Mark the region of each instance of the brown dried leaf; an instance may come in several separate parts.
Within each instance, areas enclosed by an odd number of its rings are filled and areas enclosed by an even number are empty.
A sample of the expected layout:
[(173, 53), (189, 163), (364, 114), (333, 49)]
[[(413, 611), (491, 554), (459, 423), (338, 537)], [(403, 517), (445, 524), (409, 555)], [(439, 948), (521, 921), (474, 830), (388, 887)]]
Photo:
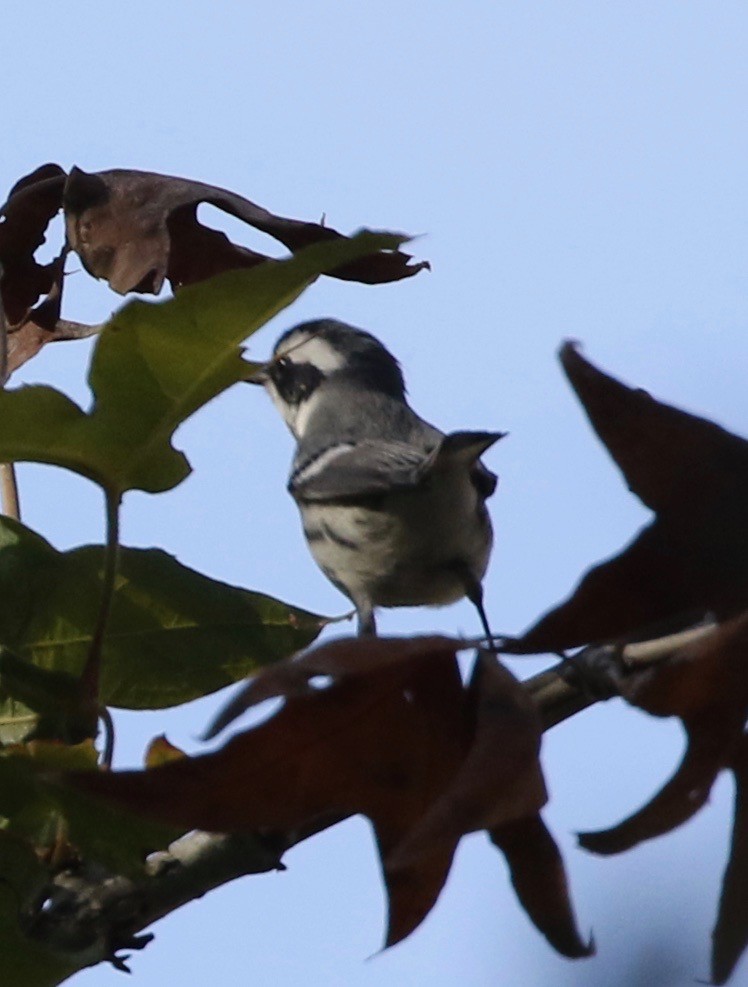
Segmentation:
[(587, 362), (570, 343), (561, 350), (562, 364), (596, 431), (623, 472), (630, 489), (658, 515), (620, 555), (590, 570), (569, 599), (538, 620), (511, 648), (520, 652), (555, 652), (585, 644), (654, 636), (653, 629), (660, 621), (669, 624), (687, 623), (712, 610), (720, 619), (742, 610), (748, 597), (748, 442), (713, 423), (656, 401), (644, 391), (628, 387)]
[(262, 702), (273, 698), (303, 696), (317, 691), (318, 686), (314, 680), (318, 677), (330, 677), (337, 679), (362, 676), (415, 658), (442, 653), (452, 655), (470, 645), (457, 639), (436, 635), (405, 638), (390, 638), (384, 637), (362, 638), (344, 637), (307, 650), (288, 662), (279, 662), (248, 681), (219, 714), (206, 732), (204, 739), (212, 739), (245, 711)]
[[(167, 278), (174, 289), (205, 279), (227, 270), (252, 267), (267, 260), (266, 256), (232, 243), (223, 233), (202, 226), (196, 218), (199, 203), (209, 203), (280, 241), (293, 252), (318, 241), (342, 238), (340, 233), (322, 225), (280, 217), (236, 194), (204, 183), (151, 173), (118, 169), (91, 174), (73, 167), (65, 186), (64, 203), (68, 239), (90, 275), (106, 279), (114, 290), (122, 294), (133, 291), (158, 294)], [(427, 264), (409, 264), (410, 257), (398, 251), (379, 253), (340, 267), (331, 276), (377, 284), (413, 276)]]
[(489, 652), (481, 652), (476, 661), (467, 698), (467, 710), (471, 723), (470, 747), (453, 781), (391, 855), (388, 862), (392, 867), (401, 866), (416, 859), (435, 842), (457, 840), (464, 834), (501, 825), (506, 822), (534, 816), (548, 799), (538, 759), (542, 732), (537, 708), (517, 680)]
[(535, 925), (558, 952), (571, 958), (582, 958), (595, 953), (594, 942), (585, 943), (579, 935), (569, 893), (564, 864), (556, 844), (539, 814), (528, 818), (505, 823), (490, 830), (491, 840), (504, 855), (509, 866), (512, 883), (521, 904)]
[[(2, 267), (2, 279), (0, 283), (0, 297), (10, 328), (20, 325), (40, 298), (61, 287), (61, 257), (43, 266), (34, 259), (34, 253), (45, 241), (45, 232), (50, 222), (61, 207), (65, 172), (57, 164), (45, 164), (18, 181), (11, 190), (7, 201), (0, 209), (0, 263)], [(49, 328), (49, 320), (43, 312), (39, 323)]]
[(639, 843), (670, 831), (690, 818), (704, 805), (719, 772), (729, 765), (740, 740), (748, 711), (748, 677), (745, 672), (748, 655), (748, 617), (748, 612), (719, 627), (716, 633), (685, 648), (667, 662), (632, 676), (624, 693), (629, 702), (655, 716), (677, 716), (682, 719), (688, 740), (683, 760), (673, 777), (643, 808), (610, 830), (580, 834), (580, 843), (585, 849), (602, 854), (618, 853), (631, 848)]
[[(254, 830), (313, 831), (317, 823), (361, 813), (371, 819), (384, 854), (405, 835), (454, 775), (463, 751), (463, 688), (454, 655), (440, 652), (365, 675), (347, 678), (328, 689), (287, 699), (282, 710), (265, 723), (234, 738), (218, 752), (177, 762), (147, 772), (127, 772), (76, 779), (77, 786), (159, 819), (181, 819), (177, 825), (219, 831)], [(392, 881), (388, 945), (407, 935), (431, 909), (447, 875), (454, 846)]]
[[(155, 770), (75, 776), (74, 785), (136, 811), (184, 827), (223, 831), (267, 829), (310, 834), (336, 820), (355, 814), (367, 815), (375, 830), (389, 902), (387, 946), (400, 941), (417, 927), (433, 906), (446, 879), (457, 844), (464, 832), (521, 818), (533, 820), (546, 797), (537, 759), (540, 733), (537, 714), (517, 682), (490, 654), (481, 655), (468, 691), (463, 686), (455, 656), (463, 643), (443, 637), (336, 641), (261, 672), (218, 719), (222, 727), (249, 706), (273, 696), (286, 699), (281, 711), (263, 724), (233, 738), (219, 752), (168, 764)], [(558, 880), (554, 864), (551, 886)]]
[(713, 935), (712, 966), (712, 983), (724, 984), (729, 978), (748, 943), (748, 736), (744, 735), (732, 765), (736, 784), (734, 817), (730, 857), (723, 879), (718, 916)]

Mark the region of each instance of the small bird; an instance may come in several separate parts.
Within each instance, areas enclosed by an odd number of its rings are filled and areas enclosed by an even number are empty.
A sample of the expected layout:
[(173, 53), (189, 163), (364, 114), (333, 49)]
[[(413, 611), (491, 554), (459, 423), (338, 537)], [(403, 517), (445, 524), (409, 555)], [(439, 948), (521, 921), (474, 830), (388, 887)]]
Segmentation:
[(497, 479), (480, 461), (480, 456), (506, 433), (461, 431), (446, 435), (419, 417), (408, 404), (400, 363), (372, 334), (330, 318), (298, 324), (281, 335), (268, 362), (251, 375), (250, 382), (263, 385), (298, 443), (287, 488), (300, 509), (305, 537), (315, 561), (327, 577), (356, 607), (359, 636), (376, 635), (375, 608), (448, 604), (467, 596), (476, 608), (490, 645), (493, 641), (483, 605), (482, 583), (492, 547), (492, 529), (485, 502), (495, 491)]

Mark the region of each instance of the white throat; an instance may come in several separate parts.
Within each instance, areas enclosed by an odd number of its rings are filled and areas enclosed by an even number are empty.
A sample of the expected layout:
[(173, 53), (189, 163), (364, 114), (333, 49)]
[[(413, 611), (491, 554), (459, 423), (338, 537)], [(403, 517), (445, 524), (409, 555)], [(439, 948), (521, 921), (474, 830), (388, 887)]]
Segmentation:
[(311, 418), (318, 405), (320, 397), (319, 390), (315, 390), (308, 398), (296, 405), (290, 405), (281, 398), (272, 382), (268, 381), (266, 385), (266, 389), (274, 404), (297, 441), (302, 439), (308, 427)]

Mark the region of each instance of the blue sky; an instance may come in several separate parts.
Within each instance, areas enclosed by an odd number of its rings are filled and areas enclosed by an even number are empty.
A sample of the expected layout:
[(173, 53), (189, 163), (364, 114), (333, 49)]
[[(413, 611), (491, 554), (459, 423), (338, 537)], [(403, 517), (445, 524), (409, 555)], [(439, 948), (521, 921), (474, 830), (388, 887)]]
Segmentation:
[[(252, 340), (250, 356), (262, 358), (283, 328), (305, 318), (330, 314), (374, 331), (402, 360), (414, 407), (442, 428), (499, 428), (511, 432), (486, 458), (502, 479), (492, 510), (498, 539), (485, 590), (491, 622), (501, 632), (519, 632), (563, 596), (590, 564), (618, 550), (648, 517), (597, 444), (559, 370), (555, 354), (563, 338), (579, 339), (591, 359), (631, 383), (745, 434), (748, 411), (744, 359), (748, 304), (747, 87), (748, 9), (740, 2), (508, 3), (355, 4), (338, 2), (204, 3), (116, 5), (41, 0), (4, 11), (2, 186), (48, 160), (84, 168), (134, 167), (191, 177), (230, 188), (284, 215), (327, 221), (345, 232), (364, 224), (421, 234), (412, 249), (433, 271), (390, 287), (321, 282)], [(679, 985), (708, 974), (708, 945), (729, 827), (731, 785), (723, 780), (705, 812), (677, 833), (614, 860), (598, 860), (574, 849), (574, 831), (611, 824), (640, 804), (671, 770), (680, 754), (679, 729), (610, 703), (551, 731), (543, 751), (552, 801), (545, 816), (563, 846), (582, 929), (594, 929), (599, 956), (573, 964), (551, 954), (513, 900), (502, 862), (480, 836), (465, 841), (442, 899), (425, 925), (408, 942), (375, 959), (383, 926), (383, 900), (366, 824), (354, 820), (290, 853), (288, 873), (239, 881), (157, 925), (157, 941), (132, 962), (138, 987), (169, 983), (324, 984), (328, 987), (394, 985)], [(161, 497), (132, 494), (124, 505), (123, 540), (130, 545), (160, 545), (203, 572), (322, 612), (341, 613), (347, 604), (316, 570), (304, 547), (295, 507), (284, 491), (292, 440), (262, 392), (238, 387), (199, 413), (177, 436), (196, 471), (179, 489)], [(99, 492), (78, 478), (28, 465), (20, 470), (24, 520), (61, 548), (102, 539)], [(136, 764), (149, 737), (165, 730), (173, 741), (197, 750), (197, 736), (222, 696), (173, 713), (118, 716), (120, 763)], [(85, 403), (88, 343), (47, 348), (17, 379), (50, 382)], [(390, 611), (379, 621), (383, 632), (476, 631), (472, 608), (466, 602), (442, 611)], [(81, 273), (69, 279), (66, 316), (96, 322), (119, 304), (116, 296)], [(77, 976), (78, 987), (120, 984), (120, 974), (100, 968)], [(523, 676), (540, 665), (525, 659), (512, 665)], [(264, 237), (241, 231), (245, 243), (264, 245)]]

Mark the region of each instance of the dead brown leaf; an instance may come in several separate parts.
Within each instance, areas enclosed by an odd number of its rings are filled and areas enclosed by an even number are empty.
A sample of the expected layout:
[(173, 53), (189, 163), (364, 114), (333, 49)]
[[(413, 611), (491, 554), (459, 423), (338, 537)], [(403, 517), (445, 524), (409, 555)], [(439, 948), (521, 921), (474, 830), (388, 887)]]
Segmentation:
[[(0, 210), (0, 263), (2, 267), (2, 278), (0, 282), (0, 298), (10, 329), (21, 325), (40, 298), (61, 287), (61, 270), (60, 257), (48, 264), (42, 265), (35, 260), (34, 253), (45, 241), (47, 227), (60, 208), (65, 174), (57, 164), (46, 164), (19, 180), (11, 190), (7, 200)], [(43, 312), (39, 324), (49, 326)]]
[[(273, 696), (285, 698), (281, 710), (264, 723), (235, 737), (216, 753), (179, 760), (149, 771), (75, 775), (72, 783), (133, 810), (182, 827), (219, 831), (268, 830), (310, 834), (341, 818), (361, 813), (371, 820), (378, 845), (389, 906), (386, 946), (400, 941), (417, 927), (434, 905), (446, 879), (457, 844), (464, 833), (510, 821), (537, 828), (537, 814), (546, 797), (538, 760), (540, 728), (536, 711), (517, 682), (490, 654), (480, 655), (468, 689), (463, 686), (455, 654), (463, 644), (444, 637), (407, 639), (347, 639), (326, 645), (261, 672), (219, 718), (213, 732), (249, 706)], [(565, 949), (572, 955), (584, 955), (569, 945), (575, 931), (568, 900), (565, 915), (547, 920), (566, 928)], [(552, 888), (558, 886), (558, 861), (547, 878)], [(553, 929), (540, 928), (553, 943), (560, 939)], [(539, 863), (535, 881), (543, 885), (543, 863)]]
[(682, 720), (687, 738), (687, 746), (682, 762), (671, 779), (642, 809), (611, 829), (579, 835), (581, 845), (591, 851), (602, 854), (618, 853), (671, 830), (693, 816), (705, 804), (718, 773), (729, 766), (742, 736), (748, 710), (748, 677), (745, 672), (748, 659), (748, 612), (719, 627), (715, 634), (685, 648), (666, 663), (631, 676), (624, 690), (625, 698), (634, 705), (655, 716), (677, 716)]
[(725, 984), (748, 944), (748, 735), (743, 735), (732, 764), (736, 784), (734, 816), (730, 856), (723, 879), (718, 916), (713, 935), (712, 966), (712, 980), (714, 984)]
[[(152, 173), (118, 169), (89, 174), (76, 167), (72, 169), (65, 185), (64, 204), (68, 240), (87, 270), (94, 277), (106, 279), (114, 291), (122, 294), (132, 291), (158, 294), (167, 278), (174, 290), (231, 269), (252, 267), (267, 260), (267, 256), (231, 242), (225, 234), (198, 223), (197, 206), (206, 202), (271, 236), (294, 252), (319, 241), (340, 239), (343, 234), (323, 225), (280, 217), (235, 193), (200, 182)], [(397, 251), (379, 253), (338, 268), (331, 276), (370, 283), (395, 281), (415, 274), (427, 264), (410, 264), (410, 257)]]
[(571, 958), (587, 957), (595, 953), (594, 941), (585, 943), (579, 935), (569, 894), (568, 883), (562, 858), (557, 846), (539, 814), (526, 819), (510, 821), (490, 830), (491, 841), (503, 852), (508, 865), (513, 886), (522, 906), (535, 925), (558, 952)]
[(657, 401), (643, 390), (631, 388), (594, 367), (569, 343), (561, 351), (562, 364), (595, 430), (623, 472), (630, 489), (658, 515), (621, 554), (588, 571), (570, 598), (540, 619), (510, 648), (519, 652), (556, 652), (579, 645), (652, 637), (658, 623), (667, 626), (693, 622), (709, 610), (724, 619), (742, 610), (748, 600), (748, 442), (713, 423)]

